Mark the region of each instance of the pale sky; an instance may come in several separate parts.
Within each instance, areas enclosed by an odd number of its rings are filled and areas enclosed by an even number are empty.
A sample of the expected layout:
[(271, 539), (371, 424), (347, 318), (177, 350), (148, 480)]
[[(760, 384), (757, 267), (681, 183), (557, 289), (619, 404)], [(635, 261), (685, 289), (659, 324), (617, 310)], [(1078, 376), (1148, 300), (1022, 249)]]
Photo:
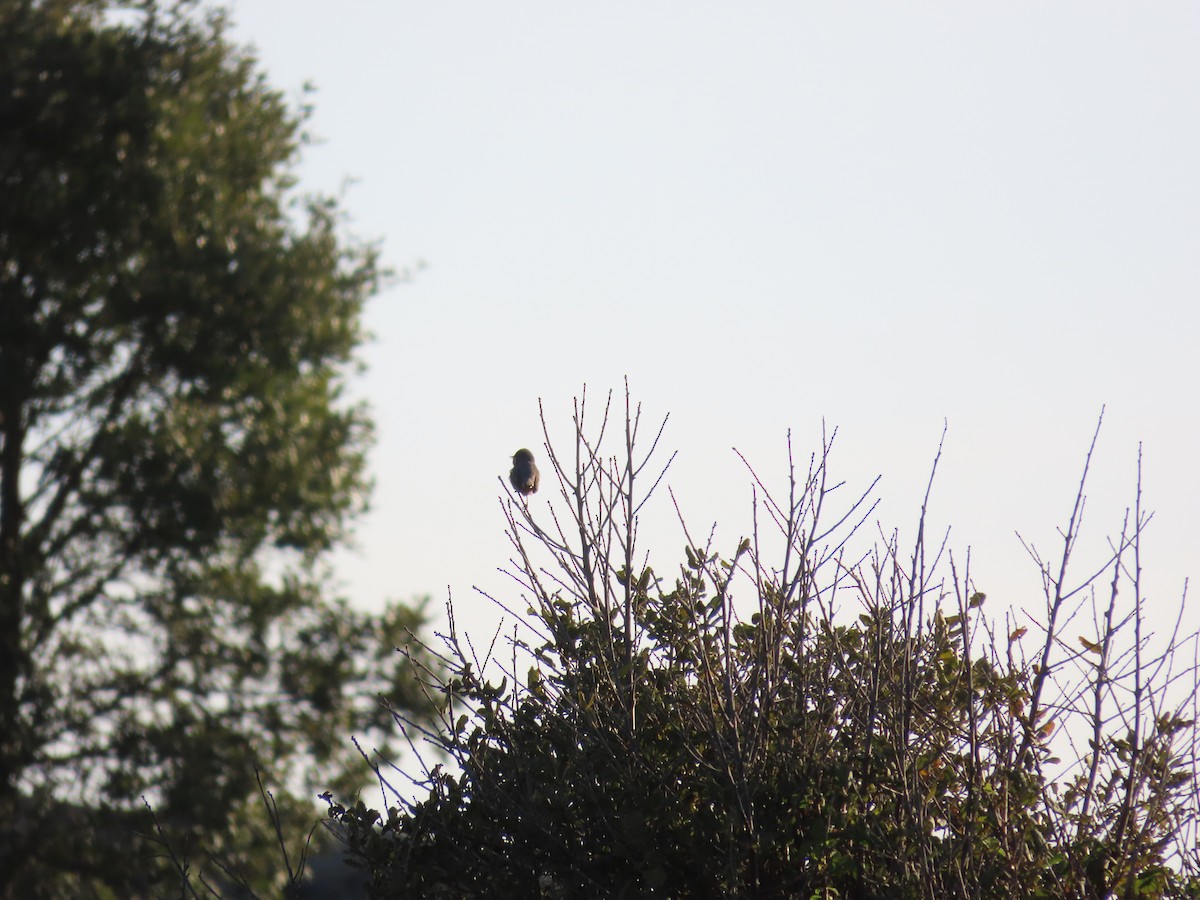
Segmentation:
[[(233, 0), (236, 38), (255, 45), (272, 83), (294, 97), (305, 80), (318, 86), (312, 129), (324, 143), (305, 152), (302, 185), (343, 195), (354, 233), (382, 241), (386, 260), (399, 269), (424, 259), (429, 268), (373, 301), (366, 318), (376, 337), (355, 392), (371, 401), (379, 429), (374, 510), (358, 529), (359, 552), (338, 557), (346, 592), (363, 606), (452, 590), (462, 625), (490, 633), (497, 615), (472, 592), (475, 584), (517, 600), (496, 569), (508, 560), (496, 480), (522, 445), (542, 459), (538, 397), (560, 433), (570, 430), (571, 399), (586, 382), (595, 400), (628, 377), (649, 418), (671, 413), (665, 442), (681, 454), (668, 479), (700, 534), (715, 520), (727, 552), (750, 527), (750, 484), (734, 445), (771, 477), (782, 475), (789, 426), (802, 457), (818, 447), (822, 418), (841, 429), (832, 471), (858, 489), (881, 473), (879, 521), (911, 533), (944, 420), (950, 425), (929, 515), (935, 531), (951, 525), (951, 547), (972, 550), (973, 570), (994, 614), (1011, 605), (1038, 609), (1039, 578), (1013, 531), (1054, 555), (1101, 404), (1108, 404), (1091, 483), (1083, 548), (1100, 555), (1133, 498), (1138, 441), (1145, 445), (1145, 505), (1157, 512), (1142, 549), (1150, 601), (1171, 618), (1200, 546), (1200, 409), (1196, 349), (1200, 326), (1200, 5), (1188, 2), (783, 3), (340, 2)], [(666, 493), (645, 536), (660, 574), (683, 559)], [(533, 504), (561, 503), (545, 490)]]

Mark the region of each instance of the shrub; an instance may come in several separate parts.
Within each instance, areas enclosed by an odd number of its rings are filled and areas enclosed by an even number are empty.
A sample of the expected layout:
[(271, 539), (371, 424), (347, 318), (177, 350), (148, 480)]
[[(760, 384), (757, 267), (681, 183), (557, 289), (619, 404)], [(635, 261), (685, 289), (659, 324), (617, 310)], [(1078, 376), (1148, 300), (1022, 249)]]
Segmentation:
[[(1140, 497), (1103, 571), (1075, 582), (1071, 558), (1079, 533), (1087, 466), (1054, 563), (1031, 551), (1045, 582), (1045, 617), (1022, 628), (988, 619), (966, 563), (926, 541), (924, 506), (914, 546), (903, 552), (894, 537), (855, 557), (856, 533), (872, 512), (871, 490), (840, 506), (828, 471), (833, 438), (775, 495), (748, 465), (754, 491), (754, 532), (726, 555), (686, 534), (685, 561), (672, 573), (651, 568), (636, 546), (638, 517), (667, 468), (655, 462), (662, 426), (644, 455), (638, 446), (643, 417), (627, 394), (620, 451), (609, 455), (611, 395), (595, 434), (585, 420), (586, 398), (575, 406), (575, 453), (563, 456), (547, 443), (550, 469), (570, 518), (550, 518), (512, 495), (505, 504), (528, 635), (513, 639), (511, 660), (478, 659), (452, 619), (439, 652), (449, 675), (429, 674), (428, 687), (446, 701), (440, 729), (395, 713), (416, 751), (433, 763), (402, 773), (420, 792), (395, 784), (397, 769), (374, 764), (390, 804), (387, 813), (330, 802), (330, 816), (357, 863), (369, 870), (373, 895), (437, 897), (778, 897), (1071, 898), (1200, 896), (1196, 844), (1195, 724), (1185, 710), (1196, 700), (1196, 660), (1181, 658), (1179, 635), (1152, 655), (1143, 631), (1139, 549), (1145, 518)], [(1075, 640), (1066, 629), (1081, 601), (1092, 604), (1098, 631)]]

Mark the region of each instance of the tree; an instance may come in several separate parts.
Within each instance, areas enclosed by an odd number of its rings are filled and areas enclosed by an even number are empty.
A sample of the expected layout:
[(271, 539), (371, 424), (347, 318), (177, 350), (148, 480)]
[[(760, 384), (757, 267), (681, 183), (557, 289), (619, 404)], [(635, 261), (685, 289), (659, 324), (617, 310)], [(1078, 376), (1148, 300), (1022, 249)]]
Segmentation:
[[(226, 36), (224, 17), (189, 3), (113, 3), (106, 0), (5, 0), (0, 15), (0, 896), (26, 896), (30, 884), (53, 896), (144, 893), (163, 867), (128, 854), (128, 831), (155, 832), (140, 798), (147, 798), (164, 833), (184, 837), (254, 874), (257, 845), (275, 842), (272, 832), (245, 824), (259, 815), (255, 766), (273, 789), (351, 788), (357, 751), (345, 746), (350, 732), (384, 722), (374, 699), (381, 691), (402, 709), (417, 710), (422, 702), (394, 649), (421, 620), (419, 611), (398, 606), (372, 617), (330, 598), (326, 558), (367, 500), (365, 457), (372, 431), (367, 411), (341, 396), (362, 335), (359, 313), (385, 277), (374, 248), (345, 240), (334, 201), (296, 198), (290, 173), (303, 139), (302, 120)], [(279, 793), (284, 822), (310, 815), (309, 799)]]
[[(399, 770), (379, 762), (376, 772), (388, 792), (386, 813), (330, 801), (330, 817), (371, 879), (373, 896), (471, 897), (1104, 898), (1200, 896), (1200, 860), (1196, 848), (1196, 660), (1177, 634), (1153, 654), (1143, 624), (1139, 548), (1146, 517), (1139, 499), (1101, 574), (1076, 580), (1071, 561), (1080, 530), (1084, 481), (1053, 564), (1030, 549), (1044, 581), (1046, 608), (1025, 625), (986, 619), (966, 561), (927, 539), (926, 499), (908, 552), (894, 534), (867, 548), (855, 534), (871, 514), (873, 487), (845, 501), (830, 471), (831, 437), (798, 476), (788, 447), (791, 478), (778, 495), (750, 469), (755, 527), (724, 557), (683, 526), (685, 559), (670, 575), (652, 567), (636, 540), (639, 515), (662, 479), (654, 460), (661, 426), (647, 454), (638, 446), (643, 418), (626, 397), (624, 430), (604, 411), (597, 429), (576, 405), (576, 446), (564, 454), (546, 443), (552, 470), (543, 481), (561, 487), (555, 518), (510, 496), (505, 507), (520, 600), (498, 601), (525, 621), (508, 651), (480, 660), (453, 625), (439, 651), (447, 668), (426, 678), (448, 700), (441, 723), (432, 729), (399, 713), (397, 719), (429, 766)], [(1098, 614), (1075, 616), (1082, 598)]]

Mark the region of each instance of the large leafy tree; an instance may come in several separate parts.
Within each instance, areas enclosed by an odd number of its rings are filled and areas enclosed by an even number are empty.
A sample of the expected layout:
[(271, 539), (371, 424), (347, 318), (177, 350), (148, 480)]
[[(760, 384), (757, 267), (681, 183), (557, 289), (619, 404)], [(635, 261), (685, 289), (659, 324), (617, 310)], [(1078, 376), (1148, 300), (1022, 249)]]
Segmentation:
[(256, 764), (269, 786), (309, 789), (314, 762), (325, 786), (350, 783), (354, 751), (344, 748), (350, 731), (371, 725), (379, 691), (412, 709), (418, 701), (392, 648), (421, 617), (401, 606), (373, 618), (330, 599), (324, 557), (365, 502), (366, 412), (340, 396), (361, 337), (360, 312), (383, 278), (374, 249), (345, 240), (333, 202), (295, 199), (289, 172), (302, 141), (302, 120), (225, 35), (224, 19), (187, 4), (114, 4), (100, 0), (3, 0), (0, 4), (0, 897), (39, 884), (50, 894), (88, 893), (104, 883), (119, 896), (143, 890), (155, 867), (126, 851), (127, 829), (151, 831), (139, 798), (149, 798), (164, 834), (202, 832), (204, 846), (235, 864), (253, 855), (256, 836), (238, 825), (256, 794)]

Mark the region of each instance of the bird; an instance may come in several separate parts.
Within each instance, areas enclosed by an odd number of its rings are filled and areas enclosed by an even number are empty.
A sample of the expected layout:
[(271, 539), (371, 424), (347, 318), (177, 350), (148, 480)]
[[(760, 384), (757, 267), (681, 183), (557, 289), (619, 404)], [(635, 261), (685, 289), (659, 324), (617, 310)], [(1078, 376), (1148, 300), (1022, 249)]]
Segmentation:
[(510, 481), (513, 487), (519, 494), (526, 496), (537, 491), (540, 480), (540, 474), (530, 450), (524, 448), (517, 451), (512, 457), (513, 465), (509, 475)]

